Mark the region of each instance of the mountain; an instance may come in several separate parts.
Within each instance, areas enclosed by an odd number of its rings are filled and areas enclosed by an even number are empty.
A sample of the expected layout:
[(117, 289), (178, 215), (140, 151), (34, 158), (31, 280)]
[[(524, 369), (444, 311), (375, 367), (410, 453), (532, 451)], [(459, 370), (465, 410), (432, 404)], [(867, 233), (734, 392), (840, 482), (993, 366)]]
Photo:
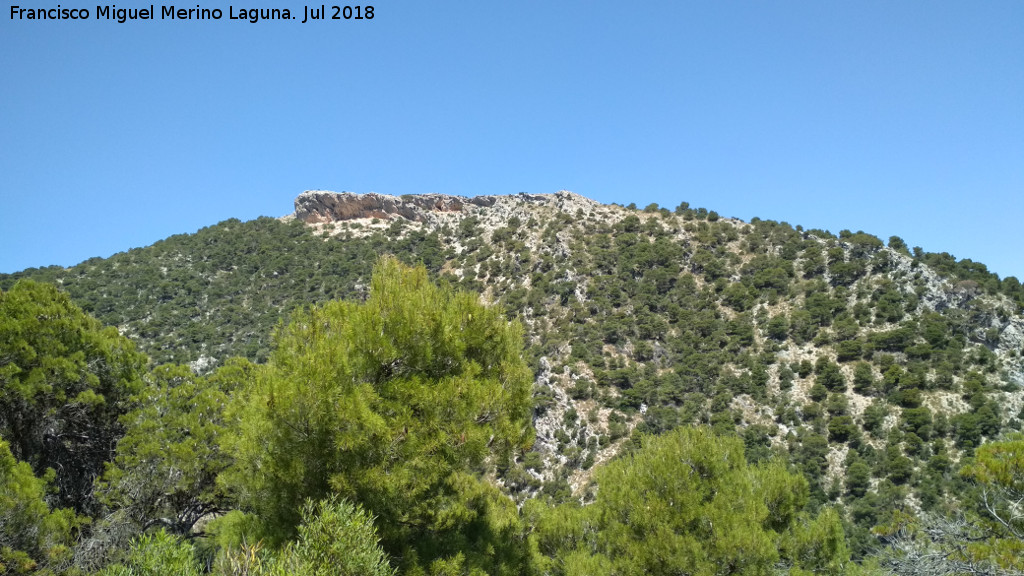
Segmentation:
[(1015, 278), (1000, 279), (980, 264), (909, 248), (897, 236), (884, 241), (864, 232), (830, 232), (759, 219), (745, 222), (683, 203), (675, 208), (604, 205), (569, 192), (467, 198), (442, 195), (396, 196), (309, 191), (297, 196), (294, 214), (280, 219), (232, 220), (103, 259), (0, 276), (0, 290), (24, 277), (56, 284), (87, 312), (134, 340), (153, 362), (187, 363), (202, 373), (237, 355), (260, 363), (268, 358), (273, 330), (298, 309), (332, 299), (365, 297), (371, 269), (381, 253), (426, 266), (435, 279), (478, 292), (485, 302), (498, 304), (525, 325), (527, 354), (535, 373), (535, 448), (495, 479), (521, 501), (535, 495), (561, 501), (594, 498), (593, 466), (634, 447), (639, 432), (662, 433), (690, 422), (742, 437), (749, 462), (781, 458), (810, 480), (812, 505), (840, 504), (855, 553), (864, 555), (875, 541), (868, 531), (898, 510), (948, 512), (957, 508), (963, 481), (956, 471), (982, 442), (1020, 428), (1024, 410), (1024, 289)]

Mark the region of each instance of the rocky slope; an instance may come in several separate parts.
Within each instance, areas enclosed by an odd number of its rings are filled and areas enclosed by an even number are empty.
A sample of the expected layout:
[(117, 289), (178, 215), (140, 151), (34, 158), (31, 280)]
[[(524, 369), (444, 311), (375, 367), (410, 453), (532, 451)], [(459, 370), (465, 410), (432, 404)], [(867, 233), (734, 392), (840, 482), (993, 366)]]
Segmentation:
[[(390, 228), (395, 221), (409, 225), (403, 230), (433, 232), (446, 227), (456, 229), (469, 219), (479, 226), (479, 234), (470, 238), (492, 246), (495, 233), (504, 229), (511, 219), (538, 224), (521, 230), (520, 239), (534, 256), (563, 262), (562, 279), (573, 284), (573, 299), (585, 303), (595, 280), (573, 263), (579, 235), (616, 225), (633, 215), (640, 223), (666, 227), (670, 239), (683, 245), (700, 243), (699, 232), (680, 225), (661, 211), (640, 212), (617, 206), (605, 206), (567, 191), (546, 195), (480, 196), (471, 198), (437, 195), (399, 197), (371, 194), (305, 192), (296, 199), (294, 217), (328, 234), (362, 237)], [(858, 259), (876, 259), (886, 261), (886, 273), (857, 280), (852, 287), (888, 282), (901, 294), (915, 294), (919, 301), (915, 313), (971, 314), (971, 322), (963, 328), (967, 347), (984, 348), (995, 355), (992, 385), (1013, 388), (1024, 386), (1024, 319), (1015, 313), (1015, 304), (1005, 296), (982, 293), (975, 282), (942, 276), (905, 253), (876, 243), (865, 254), (863, 246), (803, 231), (802, 240), (842, 250), (843, 263)], [(572, 339), (540, 358), (537, 386), (550, 400), (536, 420), (539, 447), (546, 455), (544, 481), (551, 481), (561, 468), (580, 463), (564, 455), (592, 452), (593, 461), (603, 461), (620, 448), (621, 441), (593, 449), (594, 442), (608, 432), (609, 409), (598, 407), (593, 400), (574, 400), (567, 392), (581, 380), (594, 378), (587, 363), (572, 361)], [(459, 280), (483, 276), (486, 287), (516, 284), (529, 290), (532, 279), (491, 274), (484, 263), (476, 263), (469, 268), (447, 267)], [(809, 341), (799, 346), (785, 346), (776, 353), (779, 360), (793, 363), (837, 356), (833, 347)], [(742, 424), (772, 422), (777, 416), (745, 394), (731, 401), (732, 408), (743, 415)], [(955, 393), (928, 394), (922, 403), (934, 412), (953, 416), (969, 408)], [(736, 232), (736, 237), (726, 247), (743, 262), (751, 260), (739, 238), (751, 233), (751, 225), (736, 219), (716, 219), (717, 228)], [(1024, 406), (1024, 396), (1017, 391), (996, 394), (1007, 415), (1017, 415)], [(788, 395), (799, 402), (809, 402), (814, 377), (797, 378)], [(872, 397), (849, 391), (845, 394), (853, 418), (861, 418)], [(840, 479), (845, 450), (833, 447), (829, 455), (829, 477)], [(783, 312), (799, 303), (765, 303), (755, 306), (753, 311)], [(590, 476), (578, 469), (569, 475), (574, 493), (579, 493)], [(623, 423), (630, 432), (647, 412), (645, 403)], [(898, 328), (899, 321), (864, 328), (865, 336)], [(766, 389), (780, 394), (779, 370), (770, 370)], [(550, 235), (540, 222), (564, 219), (566, 228)], [(597, 417), (567, 427), (567, 414), (593, 414)], [(534, 335), (539, 331), (535, 316), (529, 308), (524, 318)], [(840, 368), (847, 383), (854, 380), (854, 367), (848, 363)], [(550, 303), (548, 318), (566, 313), (565, 307)], [(453, 243), (456, 256), (470, 251), (463, 242)], [(848, 294), (845, 304), (852, 308), (858, 301), (857, 294)], [(827, 285), (836, 283), (827, 269), (820, 275)], [(727, 305), (719, 307), (722, 314), (730, 317), (736, 312)], [(628, 344), (615, 352), (636, 357)], [(884, 425), (891, 430), (899, 419), (891, 416)], [(742, 280), (741, 272), (729, 275), (730, 283)], [(567, 433), (570, 441), (558, 440)], [(552, 364), (561, 370), (552, 373)]]
[(999, 279), (975, 263), (909, 249), (895, 236), (886, 243), (863, 232), (807, 230), (772, 221), (743, 222), (683, 204), (673, 210), (603, 205), (570, 192), (467, 198), (441, 195), (395, 196), (310, 191), (296, 198), (294, 214), (279, 220), (229, 221), (148, 247), (67, 269), (49, 268), (0, 277), (0, 288), (26, 276), (58, 283), (87, 310), (136, 339), (153, 358), (210, 368), (232, 354), (265, 359), (273, 326), (295, 308), (334, 298), (360, 298), (373, 261), (383, 252), (426, 265), (438, 278), (478, 292), (488, 301), (501, 305), (527, 327), (527, 351), (536, 373), (536, 447), (497, 479), (519, 497), (589, 498), (592, 467), (635, 445), (638, 432), (659, 433), (685, 423), (703, 423), (744, 438), (749, 459), (784, 458), (808, 477), (815, 502), (842, 502), (863, 548), (868, 528), (894, 509), (945, 509), (957, 505), (957, 466), (979, 443), (1020, 427), (1024, 396), (1024, 292), (1015, 278)]

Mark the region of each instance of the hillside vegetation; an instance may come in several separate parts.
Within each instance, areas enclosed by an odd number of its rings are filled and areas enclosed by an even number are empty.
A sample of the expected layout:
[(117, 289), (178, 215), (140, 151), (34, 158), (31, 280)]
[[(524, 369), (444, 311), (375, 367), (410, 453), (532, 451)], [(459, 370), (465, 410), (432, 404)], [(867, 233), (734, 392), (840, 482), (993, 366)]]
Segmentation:
[(830, 233), (756, 219), (748, 224), (704, 209), (607, 206), (564, 192), (459, 202), (389, 198), (371, 213), (335, 198), (313, 218), (233, 220), (104, 259), (1, 276), (0, 433), (11, 462), (4, 477), (33, 508), (41, 540), (1, 540), (3, 569), (145, 574), (145, 564), (214, 573), (315, 573), (331, 554), (366, 562), (346, 573), (473, 574), (791, 573), (888, 570), (900, 573), (1003, 573), (1022, 568), (1019, 496), (1024, 479), (1024, 441), (1015, 435), (1024, 417), (1024, 290), (1015, 278), (1000, 279), (980, 265), (857, 232)]

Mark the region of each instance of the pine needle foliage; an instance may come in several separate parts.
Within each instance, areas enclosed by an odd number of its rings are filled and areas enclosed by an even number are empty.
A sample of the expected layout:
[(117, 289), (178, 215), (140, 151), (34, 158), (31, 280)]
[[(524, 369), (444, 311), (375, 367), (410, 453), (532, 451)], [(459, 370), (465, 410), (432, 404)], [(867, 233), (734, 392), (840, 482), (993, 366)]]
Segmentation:
[(336, 495), (358, 503), (376, 517), (386, 551), (425, 565), (444, 553), (446, 535), (459, 535), (467, 523), (480, 522), (490, 509), (486, 499), (465, 498), (466, 475), (483, 472), (489, 463), (499, 463), (533, 442), (529, 418), (531, 375), (522, 355), (522, 332), (518, 323), (507, 321), (499, 309), (482, 305), (477, 295), (431, 284), (423, 267), (412, 268), (386, 256), (377, 263), (366, 302), (333, 302), (294, 314), (289, 324), (279, 328), (269, 362), (242, 394), (234, 415), (240, 431), (229, 441), (237, 465), (222, 476), (222, 482), (237, 494), (242, 508), (258, 516), (267, 541), (277, 544), (295, 535), (304, 502)]
[(45, 500), (49, 486), (55, 477), (52, 468), (43, 478), (36, 477), (27, 463), (16, 460), (9, 449), (9, 444), (0, 437), (0, 574), (53, 573), (47, 571), (67, 566), (70, 562), (75, 533), (80, 526), (86, 522), (86, 518), (76, 516), (71, 509), (51, 510)]
[(373, 519), (361, 508), (344, 500), (331, 498), (318, 503), (308, 502), (302, 509), (303, 523), (299, 526), (299, 538), (289, 545), (278, 555), (272, 556), (258, 574), (269, 576), (394, 576), (395, 570), (389, 565), (387, 556), (379, 546)]
[(719, 437), (706, 427), (680, 427), (661, 436), (645, 436), (642, 449), (610, 463), (597, 473), (599, 489), (594, 503), (582, 507), (575, 503), (551, 507), (536, 501), (529, 502), (526, 514), (535, 529), (534, 545), (541, 573), (572, 575), (595, 574), (771, 574), (780, 567), (795, 573), (843, 574), (850, 560), (838, 515), (829, 508), (813, 519), (802, 512), (808, 497), (807, 481), (777, 463), (749, 466), (744, 458), (742, 442), (738, 438)]
[(96, 512), (96, 507), (91, 495), (93, 479), (102, 472), (104, 462), (112, 458), (117, 440), (124, 429), (117, 419), (130, 408), (131, 396), (142, 387), (141, 376), (147, 360), (129, 340), (85, 313), (54, 286), (26, 280), (17, 283), (8, 292), (0, 291), (0, 433), (9, 443), (13, 457), (30, 464), (36, 476), (42, 476), (48, 468), (56, 471), (55, 482), (58, 489), (57, 506), (74, 508), (79, 512)]

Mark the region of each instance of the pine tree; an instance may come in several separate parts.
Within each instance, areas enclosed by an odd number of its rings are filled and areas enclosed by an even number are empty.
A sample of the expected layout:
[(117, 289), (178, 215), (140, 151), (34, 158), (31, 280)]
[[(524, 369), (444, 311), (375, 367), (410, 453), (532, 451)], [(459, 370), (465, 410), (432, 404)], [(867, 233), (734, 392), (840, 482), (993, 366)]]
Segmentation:
[[(221, 479), (236, 494), (243, 509), (258, 515), (265, 536), (274, 543), (294, 536), (304, 501), (337, 495), (357, 503), (376, 517), (384, 548), (408, 565), (425, 566), (473, 547), (473, 540), (492, 535), (495, 540), (481, 546), (514, 551), (516, 543), (500, 544), (508, 527), (508, 500), (473, 477), (490, 464), (504, 461), (533, 442), (529, 418), (531, 375), (522, 356), (522, 331), (517, 323), (507, 321), (499, 309), (481, 304), (477, 295), (434, 286), (423, 267), (409, 268), (392, 258), (383, 258), (376, 267), (366, 302), (334, 302), (294, 314), (289, 324), (279, 329), (270, 361), (243, 393), (234, 416), (240, 427), (231, 444), (238, 464)], [(467, 541), (466, 528), (472, 523), (477, 535)]]
[(124, 428), (117, 419), (129, 409), (131, 396), (141, 388), (141, 375), (147, 360), (130, 341), (86, 314), (53, 286), (29, 281), (19, 281), (10, 291), (0, 293), (0, 435), (9, 441), (11, 451), (17, 459), (28, 462), (38, 477), (51, 468), (56, 470), (57, 504), (62, 507), (70, 506), (81, 512), (94, 512), (96, 507), (92, 496), (93, 480), (102, 472), (104, 463), (113, 457), (115, 445)]
[(782, 565), (795, 572), (806, 570), (829, 574), (841, 574), (850, 560), (838, 515), (829, 508), (813, 519), (801, 512), (808, 500), (808, 482), (775, 462), (749, 467), (744, 459), (742, 442), (736, 438), (715, 436), (708, 428), (683, 427), (659, 436), (643, 437), (641, 450), (611, 462), (597, 474), (597, 501), (582, 507), (575, 503), (552, 507), (531, 500), (525, 513), (536, 529), (533, 544), (541, 572), (570, 575), (599, 574), (765, 574)]

